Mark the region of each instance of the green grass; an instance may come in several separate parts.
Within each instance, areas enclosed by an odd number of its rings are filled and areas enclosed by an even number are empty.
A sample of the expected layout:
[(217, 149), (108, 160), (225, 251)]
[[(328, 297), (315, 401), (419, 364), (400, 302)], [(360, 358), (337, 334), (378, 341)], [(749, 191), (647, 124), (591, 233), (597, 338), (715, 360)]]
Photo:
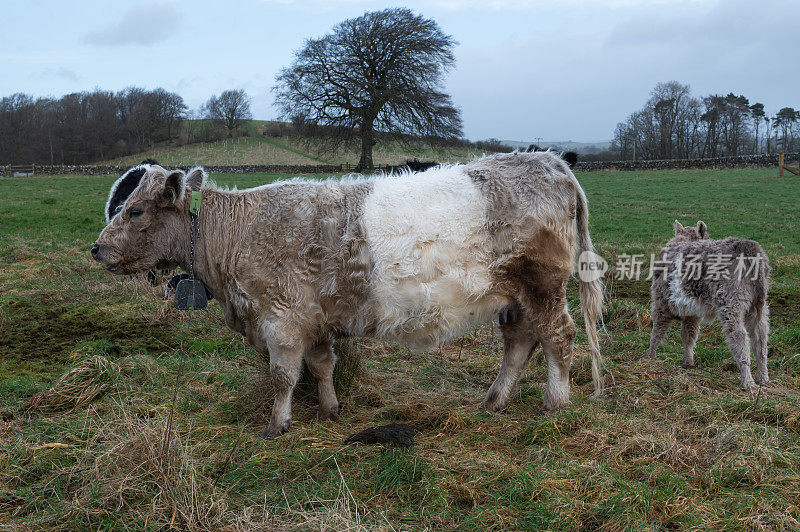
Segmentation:
[[(705, 529), (797, 529), (800, 518), (800, 304), (799, 179), (774, 177), (774, 170), (580, 173), (589, 200), (592, 237), (604, 257), (655, 252), (670, 236), (673, 219), (689, 224), (704, 219), (713, 237), (733, 235), (759, 240), (772, 263), (770, 365), (773, 383), (754, 396), (738, 390), (738, 376), (718, 325), (704, 326), (697, 348), (698, 368), (683, 370), (677, 327), (671, 332), (656, 361), (641, 361), (649, 337), (648, 282), (610, 281), (603, 350), (608, 368), (606, 396), (593, 401), (584, 335), (580, 335), (572, 373), (573, 405), (545, 418), (537, 415), (547, 371), (540, 360), (530, 365), (507, 412), (493, 416), (477, 409), (500, 364), (500, 343), (492, 327), (479, 327), (461, 340), (424, 354), (369, 341), (359, 344), (364, 360), (363, 373), (343, 397), (340, 421), (317, 424), (313, 397), (297, 397), (292, 430), (273, 442), (257, 438), (268, 417), (269, 396), (258, 355), (224, 325), (218, 305), (189, 317), (171, 308), (145, 280), (110, 276), (90, 260), (87, 250), (103, 226), (102, 209), (113, 177), (0, 178), (0, 522), (12, 528), (61, 529), (267, 528), (362, 529)], [(348, 434), (389, 421), (407, 421), (420, 429), (414, 449), (403, 451), (342, 444)], [(26, 408), (30, 398), (45, 390), (68, 402), (73, 395), (92, 397), (89, 406), (53, 411)], [(182, 356), (185, 364), (172, 444), (162, 452), (174, 380)], [(217, 183), (247, 187), (286, 177), (273, 175), (213, 175)], [(576, 283), (570, 283), (570, 299), (578, 322)]]

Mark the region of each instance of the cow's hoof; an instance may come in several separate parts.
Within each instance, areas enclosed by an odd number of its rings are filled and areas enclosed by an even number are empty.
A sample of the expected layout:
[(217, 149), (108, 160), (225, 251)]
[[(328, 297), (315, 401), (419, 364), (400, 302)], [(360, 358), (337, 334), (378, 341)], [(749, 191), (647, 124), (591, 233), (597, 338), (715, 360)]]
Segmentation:
[(329, 421), (335, 421), (339, 419), (338, 411), (338, 407), (331, 409), (320, 410), (318, 414), (318, 419), (320, 422)]
[(270, 440), (278, 437), (282, 435), (288, 431), (290, 424), (288, 420), (282, 424), (275, 426), (271, 424), (266, 427), (261, 433), (260, 437), (265, 440)]
[(760, 377), (762, 376), (757, 375), (756, 374), (755, 379), (756, 384), (761, 385), (766, 385), (770, 383), (770, 380), (768, 376)]
[(570, 402), (568, 398), (550, 398), (545, 395), (545, 399), (540, 409), (540, 413), (545, 414), (549, 414), (554, 413), (568, 406)]
[(495, 393), (490, 391), (486, 397), (483, 401), (480, 406), (480, 410), (492, 413), (498, 413), (502, 411), (506, 408), (508, 404), (508, 400), (503, 400)]
[(505, 409), (507, 405), (490, 404), (485, 402), (482, 402), (478, 410), (490, 413), (500, 413)]
[(691, 369), (695, 368), (695, 364), (693, 363), (690, 364), (685, 362), (682, 362), (681, 366), (685, 369)]
[(543, 405), (538, 409), (536, 416), (537, 417), (547, 417), (553, 414), (559, 410), (561, 409), (559, 408), (549, 408)]
[(752, 380), (748, 380), (750, 381), (742, 382), (741, 385), (741, 389), (744, 391), (751, 391), (755, 390), (756, 386), (755, 382)]

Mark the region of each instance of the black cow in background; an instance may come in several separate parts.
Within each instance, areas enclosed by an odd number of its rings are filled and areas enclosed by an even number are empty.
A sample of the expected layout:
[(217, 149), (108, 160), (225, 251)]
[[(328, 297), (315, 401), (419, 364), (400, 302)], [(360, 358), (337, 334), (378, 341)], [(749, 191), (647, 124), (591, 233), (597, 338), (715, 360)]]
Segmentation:
[(431, 161), (420, 161), (416, 159), (408, 160), (403, 164), (395, 166), (388, 166), (386, 169), (386, 175), (398, 175), (405, 172), (418, 173), (434, 167), (439, 166), (440, 163)]
[[(568, 165), (572, 169), (578, 161), (578, 153), (571, 151), (566, 152), (561, 152), (560, 156)], [(526, 151), (529, 152), (545, 151), (552, 150), (552, 148), (542, 148), (535, 144), (531, 144)]]

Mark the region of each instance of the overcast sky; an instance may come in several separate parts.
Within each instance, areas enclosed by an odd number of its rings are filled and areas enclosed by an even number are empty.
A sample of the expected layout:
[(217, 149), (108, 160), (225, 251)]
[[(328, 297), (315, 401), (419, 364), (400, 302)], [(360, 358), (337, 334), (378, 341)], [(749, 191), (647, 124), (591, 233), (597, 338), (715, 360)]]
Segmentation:
[(379, 8), (405, 6), (434, 19), (459, 42), (456, 69), (449, 75), (447, 86), (456, 104), (462, 109), (466, 136), (474, 140), (489, 137), (527, 141), (540, 137), (549, 140), (599, 141), (612, 139), (615, 124), (642, 106), (656, 82), (675, 80), (691, 85), (694, 95), (734, 92), (765, 104), (770, 115), (785, 106), (800, 108), (800, 52), (795, 27), (800, 18), (800, 0), (445, 0), (389, 3), (366, 0), (232, 0), (96, 1), (30, 0), (14, 2), (2, 0), (3, 32), (0, 43), (0, 97), (19, 91), (42, 97), (98, 88), (118, 90), (127, 86), (160, 87), (179, 93), (194, 110), (210, 96), (229, 88), (243, 88), (252, 96), (254, 117), (268, 119), (276, 117), (269, 90), (279, 69), (291, 62), (292, 54), (307, 38), (325, 35), (336, 22)]

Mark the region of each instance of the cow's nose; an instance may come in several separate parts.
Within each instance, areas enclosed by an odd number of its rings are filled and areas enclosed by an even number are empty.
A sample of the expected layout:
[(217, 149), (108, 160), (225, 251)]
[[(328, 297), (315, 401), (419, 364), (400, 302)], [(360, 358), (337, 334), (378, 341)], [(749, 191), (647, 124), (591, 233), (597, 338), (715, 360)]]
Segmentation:
[(96, 243), (92, 246), (91, 250), (91, 254), (94, 259), (97, 260), (97, 256), (99, 252), (100, 248), (100, 246)]

